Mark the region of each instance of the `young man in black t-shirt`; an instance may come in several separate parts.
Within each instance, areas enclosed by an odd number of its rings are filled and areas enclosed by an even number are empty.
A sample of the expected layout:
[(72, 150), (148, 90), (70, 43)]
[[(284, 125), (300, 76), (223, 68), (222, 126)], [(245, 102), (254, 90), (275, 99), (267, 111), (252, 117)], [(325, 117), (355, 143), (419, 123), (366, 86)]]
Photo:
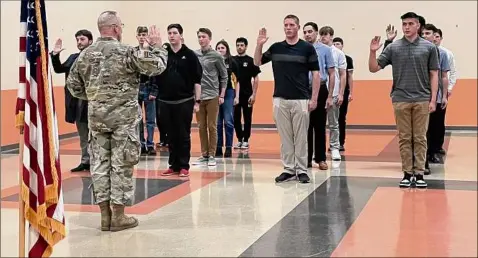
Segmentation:
[[(310, 181), (307, 171), (307, 160), (308, 152), (307, 135), (309, 124), (309, 112), (316, 108), (319, 91), (320, 79), (318, 57), (314, 47), (306, 41), (299, 39), (298, 34), (300, 28), (298, 16), (292, 15), (287, 15), (284, 20), (284, 30), (287, 38), (283, 41), (274, 43), (263, 55), (262, 48), (268, 39), (266, 29), (261, 29), (258, 36), (254, 59), (255, 65), (262, 65), (272, 61), (274, 79), (273, 110), (274, 118), (281, 140), (281, 157), (285, 171), (274, 180), (277, 182), (287, 181), (297, 177), (302, 184)], [(312, 92), (309, 76), (312, 73)]]
[[(345, 54), (347, 64), (346, 73), (346, 84), (343, 99), (342, 105), (340, 106), (339, 121), (339, 130), (340, 134), (339, 138), (340, 146), (340, 151), (345, 151), (344, 147), (346, 135), (346, 116), (347, 116), (349, 101), (350, 103), (353, 99), (352, 95), (353, 91), (353, 72), (354, 68), (353, 63), (353, 59), (349, 56)], [(343, 51), (343, 39), (336, 36), (333, 40), (334, 46)]]
[[(238, 55), (234, 57), (236, 63), (238, 64), (239, 74), (238, 80), (240, 85), (239, 96), (239, 102), (234, 109), (234, 125), (238, 142), (234, 147), (236, 149), (249, 149), (249, 140), (251, 133), (252, 115), (253, 107), (256, 97), (259, 80), (259, 74), (261, 71), (259, 67), (255, 65), (253, 58), (246, 54), (248, 43), (246, 38), (241, 37), (236, 40), (236, 47)], [(244, 129), (242, 128), (241, 117), (241, 110), (244, 117)], [(254, 79), (253, 83), (250, 81)]]

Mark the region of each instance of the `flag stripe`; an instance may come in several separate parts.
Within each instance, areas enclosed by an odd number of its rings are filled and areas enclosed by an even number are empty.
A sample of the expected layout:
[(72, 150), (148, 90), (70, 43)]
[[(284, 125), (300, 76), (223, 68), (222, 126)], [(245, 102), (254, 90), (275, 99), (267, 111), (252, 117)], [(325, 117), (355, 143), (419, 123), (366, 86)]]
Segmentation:
[(28, 251), (29, 257), (45, 257), (50, 256), (56, 243), (65, 237), (65, 223), (59, 151), (58, 127), (54, 102), (53, 87), (51, 70), (51, 63), (48, 57), (48, 37), (45, 4), (45, 0), (22, 0), (20, 16), (19, 83), (16, 112), (17, 116), (17, 126), (24, 129), (23, 175), (22, 192), (21, 192), (25, 207), (25, 216), (29, 223), (29, 238)]

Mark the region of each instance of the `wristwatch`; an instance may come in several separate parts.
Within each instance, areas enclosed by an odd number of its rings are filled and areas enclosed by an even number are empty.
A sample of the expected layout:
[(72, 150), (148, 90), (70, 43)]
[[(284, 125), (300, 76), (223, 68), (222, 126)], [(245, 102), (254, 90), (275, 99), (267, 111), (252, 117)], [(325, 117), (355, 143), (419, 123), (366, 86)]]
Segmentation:
[(201, 100), (199, 99), (194, 101), (198, 104), (202, 103), (201, 102)]

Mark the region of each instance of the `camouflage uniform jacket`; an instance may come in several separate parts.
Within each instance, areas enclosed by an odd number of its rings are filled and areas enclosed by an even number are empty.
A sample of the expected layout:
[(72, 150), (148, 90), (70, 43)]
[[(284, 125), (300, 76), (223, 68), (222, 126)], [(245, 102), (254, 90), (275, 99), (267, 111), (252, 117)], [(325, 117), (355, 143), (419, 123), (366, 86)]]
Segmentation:
[(152, 50), (135, 50), (135, 48), (121, 43), (116, 39), (108, 37), (100, 37), (97, 41), (81, 52), (79, 57), (72, 67), (71, 71), (66, 83), (68, 90), (77, 98), (88, 100), (89, 104), (88, 115), (90, 130), (101, 132), (112, 132), (120, 126), (129, 125), (136, 126), (141, 118), (141, 111), (138, 103), (139, 81), (138, 73), (148, 76), (156, 76), (165, 71), (167, 63), (167, 51), (162, 48), (152, 48)]

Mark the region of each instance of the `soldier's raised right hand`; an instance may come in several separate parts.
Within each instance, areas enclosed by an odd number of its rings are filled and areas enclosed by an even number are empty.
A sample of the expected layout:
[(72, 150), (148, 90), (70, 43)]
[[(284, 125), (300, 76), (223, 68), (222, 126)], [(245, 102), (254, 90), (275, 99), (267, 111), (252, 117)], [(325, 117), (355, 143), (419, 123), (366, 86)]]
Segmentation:
[(146, 44), (147, 42), (146, 48), (148, 45), (153, 46), (157, 46), (155, 45), (161, 46), (162, 44), (161, 36), (160, 35), (159, 31), (154, 24), (149, 28), (148, 34), (146, 37)]

